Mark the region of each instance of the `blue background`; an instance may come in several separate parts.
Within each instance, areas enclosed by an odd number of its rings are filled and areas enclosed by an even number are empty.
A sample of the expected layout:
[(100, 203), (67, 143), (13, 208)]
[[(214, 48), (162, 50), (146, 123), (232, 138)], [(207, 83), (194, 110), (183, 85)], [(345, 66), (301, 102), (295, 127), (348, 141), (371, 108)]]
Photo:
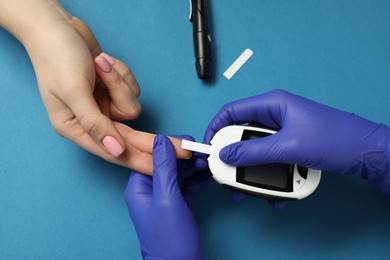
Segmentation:
[[(190, 134), (200, 141), (210, 120), (224, 103), (277, 88), (281, 88), (332, 106), (361, 115), (374, 121), (390, 124), (390, 0), (330, 0), (324, 1), (292, 0), (209, 0), (214, 59), (214, 78), (209, 84), (198, 80), (195, 72), (192, 41), (192, 27), (188, 20), (188, 1), (125, 0), (105, 1), (66, 0), (62, 2), (70, 12), (81, 18), (91, 27), (104, 50), (128, 64), (132, 69), (142, 88), (143, 115), (131, 125), (141, 130), (167, 134)], [(51, 126), (40, 98), (33, 69), (23, 46), (4, 30), (0, 30), (0, 113), (1, 117), (0, 160), (0, 259), (140, 259), (139, 244), (123, 199), (123, 194), (130, 170), (103, 161), (57, 135)], [(206, 188), (194, 201), (193, 211), (199, 225), (207, 259), (368, 259), (388, 259), (390, 251), (390, 200), (368, 184), (356, 177), (325, 173), (318, 189), (313, 195), (301, 201), (292, 203), (282, 212), (275, 211), (264, 200), (249, 198), (240, 203), (233, 202), (228, 191), (216, 184)], [(255, 53), (245, 66), (229, 81), (221, 75), (247, 47)]]

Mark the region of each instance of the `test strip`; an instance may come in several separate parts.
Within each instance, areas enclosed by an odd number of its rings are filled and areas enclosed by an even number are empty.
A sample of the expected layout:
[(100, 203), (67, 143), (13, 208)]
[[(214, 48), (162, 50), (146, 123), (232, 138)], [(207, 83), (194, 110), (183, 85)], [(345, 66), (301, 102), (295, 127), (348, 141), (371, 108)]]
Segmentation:
[(253, 52), (252, 50), (248, 48), (237, 58), (229, 68), (223, 74), (229, 81), (233, 75), (246, 63), (253, 54)]
[(193, 151), (194, 152), (198, 152), (206, 154), (210, 154), (211, 152), (211, 145), (204, 144), (186, 140), (182, 140), (181, 148), (187, 150)]

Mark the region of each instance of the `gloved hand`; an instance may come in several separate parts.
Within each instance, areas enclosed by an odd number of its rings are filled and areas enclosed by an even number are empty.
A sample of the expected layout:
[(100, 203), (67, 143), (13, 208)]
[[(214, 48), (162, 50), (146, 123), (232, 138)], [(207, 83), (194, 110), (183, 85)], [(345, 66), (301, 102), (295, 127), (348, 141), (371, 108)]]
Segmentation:
[(131, 218), (135, 227), (140, 242), (143, 259), (165, 259), (169, 260), (196, 259), (204, 259), (197, 225), (192, 213), (183, 197), (178, 184), (177, 175), (177, 167), (175, 155), (172, 144), (167, 137), (158, 134), (155, 138), (153, 150), (153, 177), (147, 176), (134, 172), (131, 175), (125, 193), (125, 197)]
[[(193, 152), (191, 159), (177, 159), (178, 178), (179, 186), (181, 188), (182, 196), (189, 206), (197, 193), (206, 186), (214, 182), (215, 182), (213, 178), (209, 169), (207, 158), (204, 154)], [(194, 141), (194, 138), (183, 138), (189, 140)], [(184, 139), (181, 137), (175, 136), (175, 138)]]
[(281, 90), (276, 90), (267, 93), (226, 104), (210, 123), (204, 138), (204, 143), (209, 143), (216, 132), (222, 128), (231, 124), (254, 123), (273, 129), (280, 130), (275, 134), (264, 138), (240, 142), (227, 146), (220, 151), (220, 158), (227, 164), (238, 166), (245, 166), (272, 163), (278, 163), (297, 164), (302, 166), (345, 174), (358, 173), (362, 178), (367, 179), (390, 197), (390, 162), (389, 158), (390, 128), (382, 124), (375, 123), (362, 118), (354, 114), (344, 112), (289, 93)]

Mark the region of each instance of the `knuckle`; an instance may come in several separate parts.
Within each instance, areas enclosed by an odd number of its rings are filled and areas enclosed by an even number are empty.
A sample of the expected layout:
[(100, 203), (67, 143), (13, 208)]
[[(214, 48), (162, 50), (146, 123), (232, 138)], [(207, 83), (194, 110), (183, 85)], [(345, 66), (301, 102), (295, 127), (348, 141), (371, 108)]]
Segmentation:
[(137, 97), (139, 97), (141, 93), (141, 90), (137, 82), (136, 81), (132, 84), (133, 88), (133, 94)]
[(125, 119), (130, 120), (135, 119), (140, 115), (142, 111), (142, 107), (141, 106), (138, 102), (135, 102), (122, 109), (118, 108), (117, 109), (117, 110), (121, 116)]
[(57, 134), (68, 139), (69, 133), (72, 129), (74, 124), (74, 117), (69, 117), (66, 113), (65, 115), (61, 113), (54, 113), (49, 116), (51, 124), (53, 128)]
[(290, 94), (286, 91), (282, 89), (276, 89), (271, 91), (270, 90), (270, 95), (276, 98), (281, 100), (285, 100)]
[(138, 83), (134, 75), (131, 70), (127, 67), (123, 69), (123, 78), (125, 78), (131, 87), (132, 90), (134, 95), (137, 97), (140, 96), (140, 88)]
[(172, 203), (171, 199), (163, 197), (161, 197), (161, 198), (157, 200), (156, 205), (159, 209), (161, 211), (167, 211), (171, 210)]
[(226, 114), (230, 114), (233, 110), (233, 102), (230, 102), (224, 105), (223, 106), (221, 109), (221, 112)]
[(99, 125), (98, 121), (99, 122), (97, 117), (92, 115), (87, 115), (80, 118), (80, 124), (86, 133), (90, 135), (94, 135), (97, 131), (98, 133)]
[(112, 88), (118, 88), (123, 82), (122, 76), (118, 73), (117, 72), (113, 78), (113, 84)]
[(234, 106), (235, 108), (235, 103), (233, 102), (231, 102), (224, 105), (221, 110), (221, 115), (222, 117), (227, 119), (235, 121), (234, 120), (236, 119), (235, 115), (235, 111)]
[(123, 76), (130, 79), (131, 80), (135, 80), (135, 78), (131, 70), (129, 69), (131, 68), (125, 67), (123, 70)]
[(142, 108), (140, 104), (138, 102), (132, 106), (130, 110), (129, 108), (128, 115), (130, 119), (134, 119), (138, 117), (141, 113), (142, 112)]
[(120, 120), (131, 120), (135, 119), (141, 114), (142, 110), (142, 109), (141, 105), (137, 102), (133, 103), (135, 104), (127, 104), (124, 106), (114, 106), (113, 110), (110, 112), (113, 112), (113, 116)]
[(63, 137), (65, 136), (65, 132), (62, 126), (58, 121), (59, 120), (54, 119), (52, 121), (51, 119), (52, 126), (55, 131), (58, 135)]

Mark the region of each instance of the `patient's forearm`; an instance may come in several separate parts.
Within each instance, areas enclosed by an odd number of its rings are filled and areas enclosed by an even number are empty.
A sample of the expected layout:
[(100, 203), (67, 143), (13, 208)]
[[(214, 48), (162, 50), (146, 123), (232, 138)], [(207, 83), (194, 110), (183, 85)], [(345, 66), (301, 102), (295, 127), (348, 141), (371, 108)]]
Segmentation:
[(50, 32), (49, 28), (51, 28), (59, 22), (63, 22), (65, 20), (69, 20), (71, 16), (62, 6), (57, 0), (0, 0), (0, 26), (4, 28), (12, 34), (24, 44), (32, 37), (35, 35), (41, 35), (38, 32), (46, 31), (48, 33)]

